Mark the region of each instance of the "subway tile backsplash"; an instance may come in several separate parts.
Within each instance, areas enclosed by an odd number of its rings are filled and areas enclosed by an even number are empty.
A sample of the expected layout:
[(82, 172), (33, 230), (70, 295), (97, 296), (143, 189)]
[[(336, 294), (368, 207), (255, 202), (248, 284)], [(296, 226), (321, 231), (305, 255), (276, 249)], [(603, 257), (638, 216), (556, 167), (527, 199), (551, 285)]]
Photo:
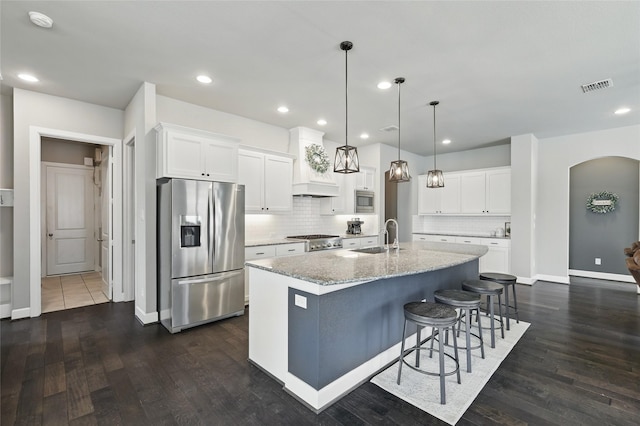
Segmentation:
[(300, 197), (295, 196), (293, 200), (293, 211), (288, 214), (247, 214), (245, 218), (245, 241), (276, 239), (282, 238), (287, 236), (322, 233), (341, 235), (346, 233), (347, 221), (356, 216), (365, 222), (362, 226), (363, 234), (377, 234), (378, 215), (347, 215), (325, 216), (319, 214), (320, 208), (320, 198)]
[(413, 232), (428, 232), (450, 234), (454, 235), (459, 234), (486, 236), (490, 236), (492, 232), (499, 228), (505, 228), (505, 222), (510, 222), (510, 216), (422, 216), (414, 215), (412, 218), (412, 228)]

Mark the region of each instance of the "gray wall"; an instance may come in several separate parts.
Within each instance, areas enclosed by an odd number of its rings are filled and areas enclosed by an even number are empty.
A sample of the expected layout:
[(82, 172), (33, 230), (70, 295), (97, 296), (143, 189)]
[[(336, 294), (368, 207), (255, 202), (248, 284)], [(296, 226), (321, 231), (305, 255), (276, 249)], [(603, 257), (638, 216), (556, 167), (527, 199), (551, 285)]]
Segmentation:
[[(622, 249), (637, 240), (639, 221), (639, 161), (620, 157), (606, 157), (581, 163), (570, 169), (570, 220), (569, 269), (618, 274), (628, 274)], [(616, 209), (612, 212), (604, 214), (593, 213), (586, 209), (586, 201), (590, 194), (603, 191), (608, 191), (618, 194), (619, 200)], [(602, 258), (602, 265), (595, 265), (595, 257)]]
[[(13, 112), (12, 97), (3, 94), (0, 98), (0, 188), (7, 189), (13, 189)], [(14, 216), (13, 207), (0, 207), (0, 277), (13, 276), (13, 218)]]
[(43, 137), (41, 140), (41, 161), (46, 162), (50, 162), (79, 165), (84, 165), (84, 157), (94, 158), (96, 145), (79, 142)]

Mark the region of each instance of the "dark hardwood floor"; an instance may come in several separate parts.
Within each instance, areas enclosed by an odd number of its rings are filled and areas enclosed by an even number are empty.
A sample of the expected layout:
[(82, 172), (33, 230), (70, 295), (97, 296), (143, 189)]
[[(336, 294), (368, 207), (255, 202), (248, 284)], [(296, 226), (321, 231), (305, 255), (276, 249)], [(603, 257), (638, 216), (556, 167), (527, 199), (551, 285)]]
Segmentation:
[[(141, 425), (182, 424), (225, 425), (292, 425), (445, 424), (440, 421), (387, 393), (371, 383), (364, 384), (317, 416), (291, 397), (273, 380), (248, 362), (248, 315), (210, 324), (172, 335), (158, 325), (142, 326), (135, 320), (133, 303), (110, 303), (44, 314), (40, 318), (1, 322), (1, 425), (74, 424)], [(542, 425), (636, 425), (640, 423), (640, 299), (633, 286), (581, 280), (570, 286), (542, 282), (517, 288), (521, 319), (533, 324), (484, 388), (460, 421), (461, 425), (521, 424)]]

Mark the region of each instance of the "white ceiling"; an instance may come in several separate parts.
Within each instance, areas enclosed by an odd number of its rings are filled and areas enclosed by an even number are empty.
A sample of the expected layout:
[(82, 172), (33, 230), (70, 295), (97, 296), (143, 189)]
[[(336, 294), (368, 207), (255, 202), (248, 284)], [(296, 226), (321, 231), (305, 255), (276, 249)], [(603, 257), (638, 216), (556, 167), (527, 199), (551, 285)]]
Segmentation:
[[(326, 138), (343, 144), (345, 137), (345, 57), (338, 44), (347, 39), (355, 44), (349, 55), (349, 143), (358, 146), (380, 142), (396, 146), (398, 135), (378, 130), (397, 123), (397, 88), (382, 91), (375, 86), (379, 81), (405, 77), (402, 87), (401, 132), (403, 149), (423, 155), (433, 153), (433, 110), (427, 104), (434, 99), (441, 102), (436, 111), (438, 139), (451, 138), (450, 146), (438, 145), (438, 153), (506, 143), (510, 136), (533, 132), (538, 138), (631, 125), (640, 123), (640, 1), (558, 2), (502, 1), (442, 2), (420, 1), (262, 1), (254, 2), (232, 1), (1, 1), (1, 65), (3, 94), (16, 87), (123, 109), (144, 80), (155, 84), (159, 94), (283, 127), (305, 126), (326, 131)], [(54, 27), (48, 30), (33, 26), (27, 15), (30, 10), (42, 12), (54, 19)], [(579, 85), (612, 77), (614, 87), (584, 95)], [(28, 84), (16, 78), (19, 72), (30, 72), (40, 77), (40, 83)], [(205, 87), (194, 80), (201, 72), (212, 76), (214, 83)], [(620, 117), (612, 112), (625, 105), (633, 111)], [(283, 103), (291, 109), (286, 116), (275, 111)], [(315, 123), (321, 116), (329, 122), (323, 128)], [(365, 130), (372, 136), (365, 142), (358, 137)]]

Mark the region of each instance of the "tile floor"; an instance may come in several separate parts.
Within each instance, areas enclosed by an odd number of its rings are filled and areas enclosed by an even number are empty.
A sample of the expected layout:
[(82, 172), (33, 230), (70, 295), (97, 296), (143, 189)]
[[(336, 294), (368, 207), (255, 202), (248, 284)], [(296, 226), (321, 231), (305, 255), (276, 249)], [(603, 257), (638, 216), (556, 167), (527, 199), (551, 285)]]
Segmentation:
[(86, 273), (42, 278), (41, 282), (42, 298), (42, 313), (49, 312), (108, 302), (109, 301), (102, 291), (102, 283), (101, 276), (99, 272)]

